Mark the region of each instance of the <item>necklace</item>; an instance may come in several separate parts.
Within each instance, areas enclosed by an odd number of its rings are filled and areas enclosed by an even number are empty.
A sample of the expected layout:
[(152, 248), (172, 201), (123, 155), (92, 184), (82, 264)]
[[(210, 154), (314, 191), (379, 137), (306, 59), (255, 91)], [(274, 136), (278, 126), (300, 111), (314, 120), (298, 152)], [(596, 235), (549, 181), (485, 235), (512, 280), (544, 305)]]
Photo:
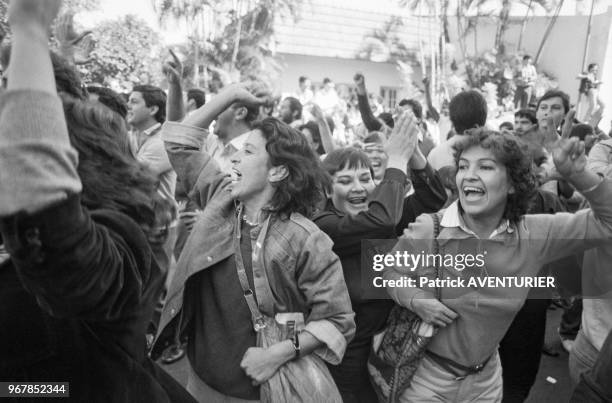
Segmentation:
[(242, 218), (243, 221), (250, 226), (256, 227), (260, 224), (257, 222), (253, 222), (249, 221), (246, 217), (246, 215), (243, 215)]

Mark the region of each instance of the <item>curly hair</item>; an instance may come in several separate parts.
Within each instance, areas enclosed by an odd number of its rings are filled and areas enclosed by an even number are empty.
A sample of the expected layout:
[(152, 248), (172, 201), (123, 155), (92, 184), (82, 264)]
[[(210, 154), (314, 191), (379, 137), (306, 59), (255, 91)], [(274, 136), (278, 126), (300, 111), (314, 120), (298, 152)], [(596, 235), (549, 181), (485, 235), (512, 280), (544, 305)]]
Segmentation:
[(504, 218), (516, 223), (520, 220), (521, 216), (527, 213), (532, 199), (537, 191), (537, 185), (536, 176), (533, 169), (533, 159), (526, 143), (516, 136), (480, 128), (467, 131), (468, 137), (454, 145), (455, 153), (455, 164), (457, 168), (459, 160), (463, 152), (473, 147), (481, 147), (492, 152), (496, 159), (506, 167), (508, 178), (515, 191), (512, 195), (508, 193), (506, 206), (503, 214)]
[(167, 224), (168, 216), (172, 214), (170, 205), (157, 193), (157, 180), (151, 171), (135, 159), (129, 151), (126, 125), (120, 116), (109, 109), (97, 104), (81, 101), (68, 96), (61, 96), (71, 145), (78, 151), (79, 159), (77, 170), (83, 186), (80, 202), (89, 209), (109, 209), (119, 211), (129, 216), (140, 225), (144, 232), (148, 234), (156, 227)]
[(285, 166), (289, 175), (283, 180), (275, 184), (275, 192), (272, 198), (270, 210), (282, 215), (289, 216), (292, 212), (297, 212), (307, 217), (312, 215), (323, 198), (323, 189), (327, 181), (327, 176), (321, 166), (319, 159), (311, 148), (303, 135), (295, 129), (275, 118), (266, 118), (261, 121), (256, 122), (252, 130), (260, 130), (266, 142), (266, 150), (269, 155), (269, 162), (271, 166)]

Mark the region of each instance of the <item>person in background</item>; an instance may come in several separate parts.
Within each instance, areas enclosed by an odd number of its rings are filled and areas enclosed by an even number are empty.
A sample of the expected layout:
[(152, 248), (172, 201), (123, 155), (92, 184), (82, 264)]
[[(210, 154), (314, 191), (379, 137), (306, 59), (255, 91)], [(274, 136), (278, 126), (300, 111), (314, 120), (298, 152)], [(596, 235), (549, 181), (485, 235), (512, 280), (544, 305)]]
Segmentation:
[(537, 72), (535, 67), (532, 63), (532, 59), (530, 55), (524, 55), (515, 79), (516, 86), (515, 99), (514, 101), (515, 109), (523, 109), (527, 107), (532, 97), (534, 88), (537, 78)]
[(499, 127), (500, 132), (508, 134), (512, 134), (514, 131), (514, 127), (512, 123), (508, 121), (504, 121), (506, 122), (502, 122)]
[(312, 102), (314, 97), (314, 93), (312, 89), (312, 82), (308, 77), (304, 76), (300, 76), (298, 81), (299, 87), (297, 95), (298, 99), (302, 105), (306, 105)]
[(189, 114), (198, 109), (204, 105), (206, 101), (206, 95), (204, 91), (198, 88), (192, 88), (187, 91), (187, 95), (186, 114)]
[(294, 128), (298, 128), (303, 122), (302, 117), (303, 106), (297, 98), (291, 97), (287, 97), (280, 103), (279, 110), (279, 116), (278, 116), (280, 120)]
[(446, 166), (455, 166), (453, 147), (455, 143), (459, 142), (467, 137), (464, 133), (466, 130), (485, 126), (488, 111), (486, 101), (480, 92), (473, 90), (461, 92), (451, 99), (449, 106), (449, 115), (454, 131), (454, 135), (447, 140), (434, 148), (428, 156), (428, 161), (434, 169), (438, 170)]
[(519, 109), (514, 115), (514, 130), (516, 134), (520, 137), (529, 131), (537, 127), (538, 120), (534, 111), (530, 109)]
[(588, 105), (587, 109), (582, 120), (587, 122), (590, 121), (592, 115), (599, 109), (603, 110), (605, 105), (599, 96), (599, 87), (602, 83), (597, 77), (599, 67), (597, 63), (590, 63), (586, 73), (579, 74), (577, 78), (581, 80), (580, 83), (579, 92), (581, 96), (585, 95)]

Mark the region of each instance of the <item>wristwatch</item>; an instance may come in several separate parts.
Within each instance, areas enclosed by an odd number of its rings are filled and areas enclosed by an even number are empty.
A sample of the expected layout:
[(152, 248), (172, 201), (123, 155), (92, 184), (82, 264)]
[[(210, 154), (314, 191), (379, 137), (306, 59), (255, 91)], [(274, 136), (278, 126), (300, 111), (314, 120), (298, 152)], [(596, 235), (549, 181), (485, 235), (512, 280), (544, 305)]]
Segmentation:
[(287, 322), (287, 331), (289, 338), (292, 342), (294, 347), (295, 355), (294, 354), (294, 359), (299, 359), (301, 350), (299, 342), (298, 331), (297, 332), (295, 321), (292, 320)]
[(297, 332), (295, 332), (292, 340), (295, 352), (295, 354), (294, 359), (298, 359), (300, 358), (301, 348), (299, 342), (299, 333)]

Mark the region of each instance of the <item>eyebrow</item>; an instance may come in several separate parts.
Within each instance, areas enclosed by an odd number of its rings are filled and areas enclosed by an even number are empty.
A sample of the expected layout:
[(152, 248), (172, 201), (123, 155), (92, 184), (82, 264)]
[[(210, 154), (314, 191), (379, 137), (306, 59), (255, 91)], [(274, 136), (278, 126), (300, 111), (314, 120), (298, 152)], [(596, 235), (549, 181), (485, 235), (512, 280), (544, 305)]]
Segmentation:
[[(479, 162), (490, 161), (497, 164), (498, 163), (495, 159), (491, 158), (481, 158), (477, 160)], [(460, 161), (463, 161), (470, 162), (470, 161), (463, 157), (462, 158), (461, 156)]]

